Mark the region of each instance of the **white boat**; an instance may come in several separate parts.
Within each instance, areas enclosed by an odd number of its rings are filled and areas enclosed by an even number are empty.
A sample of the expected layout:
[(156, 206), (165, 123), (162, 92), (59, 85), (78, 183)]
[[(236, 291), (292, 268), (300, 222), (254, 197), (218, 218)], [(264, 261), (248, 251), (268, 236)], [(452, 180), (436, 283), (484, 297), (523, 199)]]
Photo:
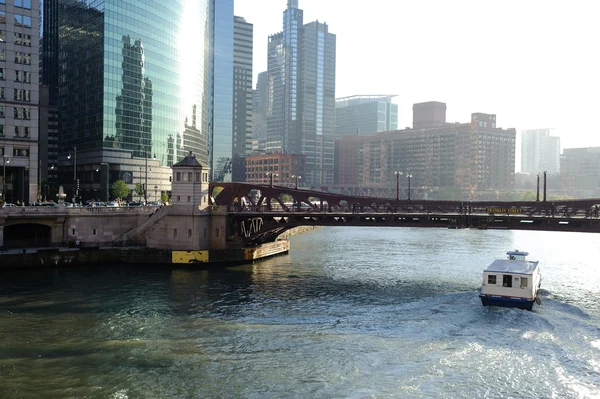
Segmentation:
[(483, 281), (480, 296), (483, 306), (494, 306), (515, 307), (523, 309), (531, 310), (535, 301), (538, 305), (541, 303), (538, 293), (541, 285), (541, 278), (540, 269), (538, 265), (539, 261), (527, 260), (528, 253), (522, 251), (517, 250), (507, 252), (507, 259), (495, 259), (483, 272)]

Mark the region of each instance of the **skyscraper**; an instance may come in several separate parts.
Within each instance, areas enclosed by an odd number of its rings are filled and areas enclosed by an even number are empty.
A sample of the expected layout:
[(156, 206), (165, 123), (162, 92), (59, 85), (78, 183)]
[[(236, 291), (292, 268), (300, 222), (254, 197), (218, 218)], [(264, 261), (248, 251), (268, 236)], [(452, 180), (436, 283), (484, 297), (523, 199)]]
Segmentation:
[(17, 0), (8, 2), (0, 0), (0, 79), (2, 83), (0, 89), (0, 176), (1, 201), (31, 203), (38, 199), (39, 177), (38, 117), (39, 107), (39, 3), (31, 0)]
[(360, 95), (336, 99), (336, 121), (335, 130), (336, 136), (340, 136), (349, 134), (366, 135), (372, 135), (378, 132), (384, 131), (397, 130), (398, 126), (398, 105), (391, 102), (394, 96), (390, 95), (383, 96), (369, 95)]
[(288, 5), (283, 15), (283, 31), (270, 36), (268, 47), (268, 82), (267, 135), (264, 147), (265, 151), (301, 154), (306, 155), (306, 174), (303, 178), (306, 184), (315, 186), (333, 184), (333, 167), (334, 157), (333, 150), (335, 115), (335, 66), (336, 36), (328, 32), (328, 25), (317, 21), (303, 25), (303, 11), (299, 9), (297, 0), (288, 0)]
[[(43, 45), (42, 76), (49, 87), (51, 100), (57, 92), (59, 108), (59, 179), (69, 188), (76, 187), (76, 179), (80, 181), (82, 199), (105, 197), (107, 186), (118, 179), (124, 179), (132, 187), (136, 183), (158, 188), (161, 192), (170, 190), (169, 167), (189, 151), (193, 151), (201, 162), (207, 162), (208, 104), (208, 86), (209, 0), (181, 0), (177, 2), (149, 2), (141, 0), (44, 0), (44, 28), (48, 29)], [(103, 166), (107, 176), (95, 171)]]
[(531, 130), (525, 130), (521, 132), (521, 171), (524, 173), (536, 174), (545, 171), (549, 174), (555, 174), (559, 173), (560, 167), (560, 138), (556, 136), (551, 136), (551, 129), (533, 129)]
[(233, 55), (234, 41), (234, 7), (233, 0), (210, 0), (210, 46), (209, 57), (210, 61), (209, 78), (209, 165), (212, 170), (212, 181), (232, 181), (233, 142), (233, 97), (234, 89), (233, 85), (234, 63)]
[(242, 159), (251, 151), (252, 139), (252, 113), (253, 101), (252, 78), (253, 46), (253, 25), (247, 22), (241, 17), (235, 16), (234, 21), (233, 76), (233, 161), (233, 181), (245, 181), (245, 163)]

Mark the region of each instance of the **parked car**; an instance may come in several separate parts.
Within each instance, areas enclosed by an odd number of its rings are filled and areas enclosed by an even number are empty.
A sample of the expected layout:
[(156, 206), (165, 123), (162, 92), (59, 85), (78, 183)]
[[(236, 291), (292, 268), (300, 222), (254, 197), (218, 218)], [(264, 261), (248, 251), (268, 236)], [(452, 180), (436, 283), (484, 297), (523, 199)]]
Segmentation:
[(5, 203), (1, 206), (4, 207), (18, 207), (14, 204), (10, 203)]
[(116, 207), (121, 206), (115, 201), (109, 201), (106, 206), (111, 207)]

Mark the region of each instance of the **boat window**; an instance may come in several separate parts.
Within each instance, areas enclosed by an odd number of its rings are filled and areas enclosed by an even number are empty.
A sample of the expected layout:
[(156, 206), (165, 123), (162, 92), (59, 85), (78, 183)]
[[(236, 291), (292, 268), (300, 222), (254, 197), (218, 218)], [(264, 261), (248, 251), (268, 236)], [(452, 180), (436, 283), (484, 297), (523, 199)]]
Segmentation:
[(488, 284), (494, 284), (495, 286), (496, 282), (496, 275), (488, 275)]
[(523, 278), (522, 276), (521, 281), (520, 287), (522, 288), (526, 288), (528, 283), (528, 279), (524, 277)]
[(503, 287), (512, 287), (512, 275), (503, 275)]

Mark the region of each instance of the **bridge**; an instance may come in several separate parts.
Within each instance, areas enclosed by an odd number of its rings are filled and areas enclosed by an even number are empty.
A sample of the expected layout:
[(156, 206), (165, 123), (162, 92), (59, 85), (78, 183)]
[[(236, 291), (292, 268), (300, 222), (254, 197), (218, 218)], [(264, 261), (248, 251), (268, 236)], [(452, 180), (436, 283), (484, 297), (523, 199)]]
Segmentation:
[(457, 201), (411, 200), (350, 195), (299, 189), (292, 187), (243, 183), (222, 183), (214, 182), (209, 184), (210, 204), (215, 209), (225, 209), (229, 231), (236, 232), (245, 247), (273, 241), (284, 231), (300, 226), (346, 226), (425, 227), (533, 230), (583, 232), (600, 232), (600, 222), (599, 215), (600, 199), (585, 199), (550, 201)]

